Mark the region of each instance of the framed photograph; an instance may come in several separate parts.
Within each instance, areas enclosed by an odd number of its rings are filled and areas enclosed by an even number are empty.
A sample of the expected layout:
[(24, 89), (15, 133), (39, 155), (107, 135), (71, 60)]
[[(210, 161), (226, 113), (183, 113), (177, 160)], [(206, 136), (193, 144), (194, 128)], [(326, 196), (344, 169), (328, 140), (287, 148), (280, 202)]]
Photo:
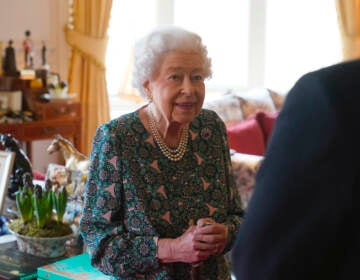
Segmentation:
[(0, 108), (4, 110), (5, 109), (10, 109), (13, 111), (21, 111), (22, 109), (22, 92), (20, 91), (0, 91), (0, 100), (1, 106)]
[(6, 110), (8, 106), (8, 97), (5, 95), (0, 95), (0, 109), (2, 110)]
[(84, 198), (84, 191), (87, 174), (86, 174), (79, 170), (69, 170), (63, 165), (58, 164), (54, 163), (50, 163), (48, 166), (45, 178), (45, 184), (49, 184), (53, 190), (64, 187), (68, 193), (68, 201), (66, 209), (64, 216), (65, 221), (75, 225), (76, 229), (78, 227), (80, 218), (82, 213), (83, 204)]
[(2, 212), (3, 208), (8, 186), (10, 175), (12, 171), (15, 155), (13, 152), (10, 152), (0, 151), (0, 215)]
[(60, 83), (60, 77), (58, 73), (49, 73), (47, 76), (46, 80), (46, 84), (47, 86), (51, 84), (56, 85)]

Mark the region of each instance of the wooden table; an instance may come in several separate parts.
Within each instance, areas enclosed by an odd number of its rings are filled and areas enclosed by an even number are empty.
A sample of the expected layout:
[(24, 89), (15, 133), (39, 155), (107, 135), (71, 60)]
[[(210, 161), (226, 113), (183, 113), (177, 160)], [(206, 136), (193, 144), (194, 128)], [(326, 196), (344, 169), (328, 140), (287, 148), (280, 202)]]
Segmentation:
[(32, 255), (19, 251), (16, 241), (2, 242), (1, 239), (6, 238), (10, 240), (15, 240), (12, 238), (7, 238), (10, 236), (0, 236), (0, 280), (19, 279), (37, 279), (37, 268), (53, 263), (62, 259), (65, 259), (77, 255), (82, 254), (83, 252), (82, 248), (68, 245), (66, 247), (66, 254), (63, 256), (55, 258), (48, 258), (40, 257)]
[(25, 143), (27, 154), (31, 161), (32, 156), (31, 145), (33, 141), (53, 138), (56, 134), (60, 134), (64, 137), (73, 141), (75, 147), (81, 152), (81, 124), (80, 103), (69, 101), (60, 101), (58, 102), (51, 102), (43, 104), (39, 104), (39, 108), (36, 108), (39, 119), (35, 121), (21, 123), (9, 124), (0, 123), (0, 133), (10, 133), (19, 141)]

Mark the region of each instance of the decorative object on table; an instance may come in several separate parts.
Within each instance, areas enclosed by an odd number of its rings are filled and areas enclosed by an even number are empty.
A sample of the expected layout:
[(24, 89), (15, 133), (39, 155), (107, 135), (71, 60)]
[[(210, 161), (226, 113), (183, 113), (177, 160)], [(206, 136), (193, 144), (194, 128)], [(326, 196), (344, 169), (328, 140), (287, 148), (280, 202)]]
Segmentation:
[(13, 46), (13, 41), (11, 40), (9, 40), (8, 45), (5, 49), (5, 53), (3, 63), (3, 71), (4, 75), (9, 76), (15, 76), (15, 77), (19, 76), (19, 72), (17, 68), (16, 63), (15, 50)]
[(46, 172), (45, 181), (47, 185), (51, 186), (52, 189), (65, 188), (68, 194), (68, 199), (66, 209), (64, 214), (63, 221), (70, 224), (74, 233), (74, 243), (81, 243), (79, 232), (79, 224), (82, 213), (82, 210), (84, 202), (84, 191), (87, 174), (88, 173), (84, 174), (81, 170), (71, 170), (62, 165), (50, 163)]
[(5, 216), (0, 216), (0, 236), (2, 236), (11, 233), (8, 231), (7, 224), (8, 221)]
[(63, 165), (56, 164), (54, 163), (50, 163), (45, 176), (45, 180), (46, 184), (50, 184), (54, 190), (61, 187), (65, 187), (70, 198), (79, 197), (83, 199), (84, 188), (85, 182), (84, 177), (84, 173), (79, 170), (71, 170), (67, 168)]
[(8, 109), (11, 110), (15, 112), (20, 112), (22, 109), (22, 91), (18, 90), (14, 91), (0, 91), (0, 99), (2, 102), (2, 104), (0, 108), (4, 110)]
[[(24, 178), (23, 184), (16, 194), (16, 204), (20, 217), (10, 222), (8, 225), (9, 230), (16, 236), (19, 250), (34, 255), (44, 257), (57, 257), (65, 254), (66, 250), (65, 243), (73, 236), (73, 232), (69, 224), (63, 222), (63, 217), (66, 209), (68, 193), (64, 187), (53, 189), (47, 183), (43, 189), (40, 185), (34, 185), (29, 181)], [(53, 214), (55, 211), (56, 215)]]
[(8, 196), (13, 199), (15, 199), (15, 194), (19, 189), (22, 183), (22, 178), (23, 174), (27, 173), (32, 174), (32, 166), (30, 161), (28, 157), (24, 151), (21, 147), (19, 142), (10, 134), (4, 134), (0, 133), (0, 142), (7, 152), (13, 152), (15, 155), (14, 162), (12, 170), (12, 173), (10, 177), (10, 182), (8, 188)]
[(21, 69), (20, 72), (20, 79), (23, 80), (32, 80), (36, 78), (36, 71), (34, 69), (30, 69), (26, 68), (27, 69)]
[(46, 81), (46, 85), (49, 86), (50, 84), (54, 84), (55, 85), (59, 83), (60, 81), (60, 77), (58, 73), (50, 72), (47, 73)]
[(34, 68), (34, 64), (33, 57), (34, 56), (33, 49), (34, 48), (32, 39), (31, 38), (31, 34), (30, 30), (26, 30), (25, 33), (25, 39), (23, 40), (24, 58), (25, 68), (28, 68), (32, 69)]
[(3, 49), (3, 43), (0, 39), (0, 76), (3, 75), (3, 55), (2, 57)]
[(65, 167), (71, 170), (79, 170), (86, 173), (88, 172), (89, 164), (89, 158), (80, 152), (74, 147), (73, 143), (59, 134), (57, 134), (53, 139), (49, 146), (48, 145), (47, 152), (50, 154), (55, 153), (53, 152), (61, 151), (63, 155), (65, 162)]
[(48, 88), (50, 96), (50, 99), (61, 99), (68, 98), (68, 86), (67, 82), (63, 81), (61, 81), (57, 84), (53, 83), (48, 84)]
[(41, 56), (41, 69), (44, 69), (49, 70), (50, 68), (49, 63), (48, 65), (46, 57), (47, 49), (46, 44), (44, 40), (42, 41)]
[(37, 279), (42, 280), (49, 279), (66, 280), (70, 279), (85, 280), (104, 280), (111, 279), (111, 277), (104, 274), (92, 266), (90, 261), (90, 257), (88, 253), (84, 253), (66, 259), (60, 260), (51, 264), (48, 264), (38, 268), (37, 271)]
[(0, 152), (0, 215), (2, 212), (4, 203), (7, 192), (10, 175), (12, 171), (15, 155), (13, 152), (1, 151)]
[(24, 111), (16, 112), (10, 109), (1, 109), (0, 107), (0, 124), (7, 124), (20, 123), (34, 121), (35, 117), (35, 116), (34, 112), (26, 110)]
[(39, 89), (43, 88), (43, 82), (41, 78), (36, 78), (30, 81), (30, 88), (33, 89)]

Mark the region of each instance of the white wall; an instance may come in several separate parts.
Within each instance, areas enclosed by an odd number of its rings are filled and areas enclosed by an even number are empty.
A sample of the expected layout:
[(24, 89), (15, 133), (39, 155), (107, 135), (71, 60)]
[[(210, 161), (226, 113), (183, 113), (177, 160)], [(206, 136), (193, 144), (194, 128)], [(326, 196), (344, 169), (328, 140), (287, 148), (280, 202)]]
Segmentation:
[[(52, 71), (59, 73), (63, 79), (67, 79), (67, 70), (69, 54), (69, 49), (65, 41), (64, 32), (64, 27), (67, 21), (67, 1), (61, 0), (0, 0), (0, 39), (5, 47), (11, 38), (14, 42), (14, 46), (16, 49), (16, 57), (18, 68), (22, 69), (23, 63), (23, 57), (22, 42), (25, 36), (25, 31), (30, 29), (36, 55), (40, 52), (42, 46), (40, 42), (45, 41), (47, 46), (47, 57)], [(35, 66), (40, 65), (40, 60), (35, 57)]]
[[(39, 58), (42, 41), (45, 41), (47, 46), (47, 60), (50, 66), (50, 71), (59, 73), (62, 79), (67, 80), (67, 74), (69, 54), (69, 48), (66, 43), (64, 35), (64, 27), (67, 22), (68, 6), (68, 1), (62, 0), (0, 0), (0, 39), (3, 43), (3, 47), (6, 47), (8, 41), (12, 38), (16, 52), (17, 66), (20, 70), (23, 66), (23, 58), (22, 41), (25, 36), (25, 30), (30, 30), (32, 39), (34, 44), (35, 58), (35, 68), (41, 63)], [(49, 162), (58, 162), (62, 159), (60, 155), (54, 155), (50, 156), (46, 153), (46, 149), (49, 144), (48, 140), (38, 141), (33, 143), (33, 169), (38, 171), (45, 172)]]

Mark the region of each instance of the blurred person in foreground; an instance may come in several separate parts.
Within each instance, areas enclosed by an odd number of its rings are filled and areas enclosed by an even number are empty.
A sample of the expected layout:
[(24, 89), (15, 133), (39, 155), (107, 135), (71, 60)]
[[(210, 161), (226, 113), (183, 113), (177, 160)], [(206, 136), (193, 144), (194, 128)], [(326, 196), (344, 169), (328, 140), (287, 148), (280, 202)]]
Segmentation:
[(230, 273), (224, 255), (231, 247), (241, 220), (242, 213), (239, 196), (230, 173), (230, 156), (225, 125), (213, 111), (202, 109), (205, 93), (205, 79), (211, 77), (211, 62), (207, 55), (207, 50), (198, 35), (174, 26), (167, 26), (155, 30), (137, 42), (134, 51), (134, 63), (133, 84), (150, 103), (135, 111), (119, 117), (99, 127), (94, 138), (91, 156), (91, 166), (86, 188), (86, 197), (81, 226), (81, 231), (90, 253), (92, 265), (103, 272), (118, 279), (230, 279)]
[(360, 187), (359, 146), (360, 140), (358, 135), (359, 125), (360, 85), (360, 60), (330, 66), (304, 75), (289, 92), (283, 108), (278, 117), (265, 157), (256, 178), (256, 186), (237, 237), (236, 244), (232, 252), (232, 261), (237, 279), (251, 280), (314, 279), (360, 279), (360, 234), (359, 229)]

